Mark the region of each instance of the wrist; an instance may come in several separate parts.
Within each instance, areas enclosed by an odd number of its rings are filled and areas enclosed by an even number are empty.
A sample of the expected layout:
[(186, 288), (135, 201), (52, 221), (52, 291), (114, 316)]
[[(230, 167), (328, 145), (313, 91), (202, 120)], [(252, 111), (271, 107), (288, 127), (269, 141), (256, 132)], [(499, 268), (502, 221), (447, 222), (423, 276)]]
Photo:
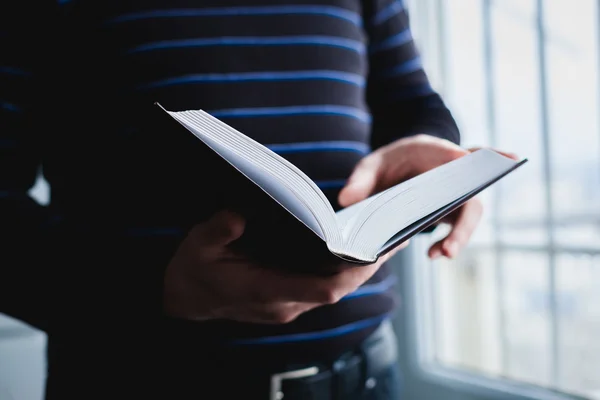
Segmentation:
[(183, 320), (190, 320), (199, 321), (211, 319), (208, 312), (201, 306), (207, 304), (206, 297), (193, 278), (186, 272), (198, 267), (195, 263), (192, 265), (186, 255), (182, 253), (182, 248), (175, 255), (169, 263), (165, 271), (163, 283), (162, 296), (162, 311), (165, 317)]
[(177, 272), (178, 258), (177, 253), (167, 266), (163, 277), (162, 298), (162, 311), (165, 316), (169, 317), (182, 318), (185, 313), (184, 305), (187, 303), (183, 298), (186, 292), (185, 283), (179, 276)]

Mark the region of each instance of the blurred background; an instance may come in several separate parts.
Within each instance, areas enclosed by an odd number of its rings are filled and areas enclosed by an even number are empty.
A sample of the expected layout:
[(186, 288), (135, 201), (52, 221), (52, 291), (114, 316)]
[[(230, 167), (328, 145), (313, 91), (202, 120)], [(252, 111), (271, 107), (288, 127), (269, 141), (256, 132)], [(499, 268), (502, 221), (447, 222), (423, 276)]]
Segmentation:
[[(428, 261), (424, 255), (427, 244), (445, 232), (441, 229), (432, 237), (421, 237), (396, 259), (402, 280), (403, 307), (397, 319), (408, 399), (517, 399), (600, 398), (600, 127), (598, 119), (600, 108), (600, 1), (584, 0), (406, 0), (426, 68), (436, 88), (443, 94), (461, 127), (464, 146), (492, 146), (518, 153), (531, 161), (525, 167), (482, 195), (487, 212), (469, 247), (457, 260)], [(0, 316), (0, 399), (41, 400), (44, 375), (44, 334)], [(42, 202), (47, 201), (47, 188), (41, 180), (31, 193)]]
[(432, 77), (456, 116), (462, 131), (464, 146), (487, 145), (515, 152), (531, 161), (527, 166), (482, 195), (486, 208), (484, 222), (478, 229), (468, 250), (455, 260), (430, 263), (422, 257), (422, 250), (415, 255), (422, 266), (415, 271), (416, 282), (425, 288), (417, 296), (429, 296), (426, 300), (428, 318), (423, 328), (432, 332), (429, 337), (432, 361), (446, 367), (511, 381), (526, 383), (588, 398), (600, 398), (600, 127), (598, 123), (599, 99), (600, 2), (591, 0), (440, 0), (423, 2), (413, 1), (413, 23), (419, 34), (422, 51)]

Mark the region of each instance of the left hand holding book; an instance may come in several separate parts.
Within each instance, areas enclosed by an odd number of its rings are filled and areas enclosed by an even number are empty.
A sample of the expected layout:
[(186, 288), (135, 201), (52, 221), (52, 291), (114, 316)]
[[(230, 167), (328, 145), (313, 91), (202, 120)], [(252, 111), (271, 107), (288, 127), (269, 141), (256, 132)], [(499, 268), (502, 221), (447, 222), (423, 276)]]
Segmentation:
[(227, 319), (244, 322), (267, 323), (287, 323), (297, 318), (300, 314), (322, 305), (334, 303), (355, 290), (373, 275), (381, 265), (391, 256), (391, 252), (380, 258), (376, 263), (358, 268), (341, 260), (334, 267), (336, 272), (325, 275), (299, 274), (285, 271), (285, 269), (264, 268), (232, 249), (230, 245), (244, 233), (245, 220), (233, 212), (219, 212), (209, 220), (193, 227), (179, 247), (167, 268), (165, 277), (163, 301), (165, 312), (172, 317), (193, 320)]

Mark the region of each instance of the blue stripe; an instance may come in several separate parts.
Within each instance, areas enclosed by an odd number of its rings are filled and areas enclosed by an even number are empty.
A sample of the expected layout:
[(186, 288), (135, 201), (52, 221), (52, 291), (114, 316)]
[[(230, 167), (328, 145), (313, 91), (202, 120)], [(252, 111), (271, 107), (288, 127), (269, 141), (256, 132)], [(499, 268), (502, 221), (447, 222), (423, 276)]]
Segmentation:
[(403, 1), (399, 0), (393, 1), (393, 3), (382, 9), (373, 17), (371, 21), (371, 25), (375, 26), (380, 25), (392, 17), (400, 13), (405, 9)]
[(359, 321), (331, 329), (315, 332), (276, 336), (248, 339), (235, 340), (229, 343), (235, 345), (252, 345), (275, 344), (279, 344), (295, 342), (300, 342), (320, 340), (342, 336), (347, 334), (378, 325), (379, 324), (390, 317), (389, 313), (384, 315)]
[(366, 143), (355, 141), (324, 141), (322, 142), (311, 142), (289, 143), (265, 145), (266, 147), (279, 154), (288, 154), (312, 152), (354, 152), (363, 155), (370, 153), (370, 146)]
[(176, 228), (132, 228), (126, 230), (125, 233), (130, 236), (140, 237), (161, 236), (180, 236), (186, 234), (183, 230)]
[(321, 190), (328, 189), (335, 189), (342, 188), (346, 184), (347, 180), (343, 179), (345, 180), (319, 180), (315, 181), (315, 183)]
[(356, 298), (374, 295), (384, 293), (396, 284), (398, 279), (396, 275), (389, 275), (383, 280), (377, 283), (365, 285), (359, 288), (355, 291), (342, 298), (342, 300), (354, 299)]
[(369, 46), (369, 52), (374, 53), (396, 47), (407, 43), (412, 40), (412, 34), (409, 28), (378, 43), (375, 43)]
[(0, 101), (0, 109), (1, 109), (12, 112), (18, 112), (22, 111), (22, 109), (16, 105), (8, 102), (4, 102)]
[(325, 115), (344, 116), (354, 118), (369, 124), (371, 118), (369, 114), (358, 108), (345, 106), (331, 105), (308, 105), (306, 106), (267, 107), (257, 108), (244, 108), (224, 109), (208, 111), (209, 113), (218, 118), (261, 117), (287, 116), (308, 115)]
[(418, 86), (410, 87), (391, 93), (391, 97), (395, 100), (406, 100), (411, 99), (417, 97), (421, 97), (430, 95), (436, 93), (429, 84), (425, 84)]
[(267, 72), (251, 72), (239, 73), (217, 74), (195, 74), (165, 79), (140, 86), (144, 89), (192, 83), (212, 83), (233, 82), (256, 81), (294, 81), (317, 80), (330, 80), (353, 84), (362, 87), (365, 85), (365, 78), (357, 74), (338, 71), (322, 70), (309, 70), (305, 71)]
[(119, 23), (129, 21), (157, 18), (196, 17), (229, 16), (278, 15), (303, 14), (328, 16), (348, 21), (358, 26), (362, 26), (362, 19), (360, 15), (352, 11), (337, 7), (314, 5), (285, 5), (283, 6), (261, 6), (239, 7), (206, 8), (204, 9), (176, 9), (154, 10), (128, 14), (117, 17), (107, 21), (110, 23)]
[(166, 49), (215, 46), (284, 46), (307, 45), (337, 47), (355, 51), (361, 54), (365, 52), (365, 46), (362, 42), (355, 40), (332, 36), (308, 36), (255, 37), (224, 37), (172, 40), (163, 41), (145, 44), (129, 50), (129, 53)]
[(383, 77), (391, 77), (395, 76), (408, 74), (422, 69), (422, 62), (420, 56), (413, 59), (405, 62), (401, 64), (386, 71), (383, 72), (378, 76)]
[(29, 76), (32, 74), (29, 72), (18, 68), (7, 66), (0, 66), (0, 73), (12, 75), (23, 76)]

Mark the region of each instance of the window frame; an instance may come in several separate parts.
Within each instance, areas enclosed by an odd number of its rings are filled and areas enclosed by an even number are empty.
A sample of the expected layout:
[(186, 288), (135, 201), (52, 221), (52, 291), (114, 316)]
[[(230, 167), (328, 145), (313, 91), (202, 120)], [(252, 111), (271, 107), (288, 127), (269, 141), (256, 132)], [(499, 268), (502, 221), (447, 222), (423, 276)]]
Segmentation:
[[(400, 276), (398, 290), (401, 295), (403, 307), (399, 311), (395, 324), (399, 337), (399, 352), (404, 373), (407, 398), (429, 399), (462, 400), (490, 399), (545, 400), (583, 400), (585, 397), (510, 379), (495, 377), (440, 364), (435, 361), (434, 337), (435, 331), (431, 290), (431, 277), (427, 275), (430, 263), (426, 256), (429, 239), (426, 234), (412, 240), (411, 246), (401, 252), (391, 261), (393, 270)], [(445, 72), (444, 23), (444, 0), (404, 0), (410, 13), (413, 33), (421, 51), (424, 64), (433, 87), (442, 94), (444, 93)], [(547, 118), (547, 101), (542, 99), (541, 111), (543, 135), (548, 135)], [(540, 79), (545, 80), (545, 58), (543, 40), (540, 40)], [(545, 194), (549, 215), (552, 215), (551, 185), (546, 183), (547, 188)], [(552, 177), (549, 162), (547, 159), (544, 166), (545, 180), (549, 183)], [(554, 240), (550, 237), (548, 254), (555, 254), (559, 251)], [(552, 293), (556, 293), (554, 286), (555, 278), (551, 276), (550, 281)], [(544, 222), (552, 233), (553, 227), (551, 219)], [(551, 304), (555, 307), (556, 300), (551, 298)], [(556, 268), (551, 268), (551, 275), (555, 274)], [(547, 147), (549, 141), (547, 136), (544, 141)], [(537, 0), (539, 8), (543, 0)], [(492, 0), (481, 0), (489, 4)], [(544, 33), (539, 25), (540, 35)], [(549, 155), (548, 148), (543, 149)]]
[(394, 322), (399, 339), (399, 351), (407, 398), (457, 400), (501, 399), (528, 400), (586, 400), (584, 397), (514, 380), (489, 376), (436, 363), (433, 345), (435, 342), (433, 338), (434, 331), (431, 300), (429, 281), (425, 267), (428, 262), (426, 254), (430, 239), (425, 235), (413, 239), (410, 246), (396, 255), (390, 262), (392, 268), (399, 277), (398, 291), (401, 297), (403, 306), (399, 310)]

